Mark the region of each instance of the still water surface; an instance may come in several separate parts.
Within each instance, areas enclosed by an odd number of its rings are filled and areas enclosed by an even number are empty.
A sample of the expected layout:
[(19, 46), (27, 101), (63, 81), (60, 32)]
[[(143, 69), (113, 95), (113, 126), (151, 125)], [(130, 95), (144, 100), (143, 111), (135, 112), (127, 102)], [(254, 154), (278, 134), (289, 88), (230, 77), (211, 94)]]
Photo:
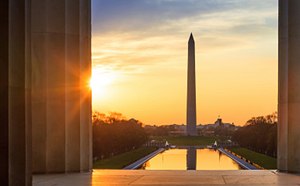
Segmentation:
[(227, 156), (217, 150), (211, 149), (169, 149), (157, 155), (143, 164), (139, 169), (150, 170), (208, 170), (242, 170), (243, 168), (238, 164)]

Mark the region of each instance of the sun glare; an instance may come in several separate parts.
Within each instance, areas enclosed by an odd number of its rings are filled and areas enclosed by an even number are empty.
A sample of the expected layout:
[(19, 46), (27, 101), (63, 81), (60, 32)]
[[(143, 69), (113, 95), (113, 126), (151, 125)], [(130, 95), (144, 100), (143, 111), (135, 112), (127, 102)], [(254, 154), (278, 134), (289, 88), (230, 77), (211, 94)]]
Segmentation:
[(112, 83), (113, 79), (113, 77), (111, 73), (101, 73), (93, 72), (92, 77), (90, 83), (90, 87), (91, 87), (93, 91), (98, 91), (102, 89), (106, 86)]

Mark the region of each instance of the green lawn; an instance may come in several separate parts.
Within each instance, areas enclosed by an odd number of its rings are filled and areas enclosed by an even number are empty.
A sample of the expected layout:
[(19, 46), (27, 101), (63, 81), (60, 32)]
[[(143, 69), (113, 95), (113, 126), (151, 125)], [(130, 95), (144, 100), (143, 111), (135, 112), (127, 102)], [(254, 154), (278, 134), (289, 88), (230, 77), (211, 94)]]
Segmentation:
[(93, 168), (96, 169), (119, 169), (123, 168), (128, 165), (132, 163), (149, 154), (157, 149), (158, 148), (152, 147), (141, 147), (137, 149), (132, 151), (116, 155), (109, 158), (104, 159), (97, 161), (96, 160), (93, 164)]
[(237, 147), (233, 148), (227, 148), (231, 151), (251, 161), (252, 162), (257, 164), (266, 169), (277, 169), (277, 159), (263, 154), (257, 153), (253, 151), (249, 150), (245, 148)]
[(170, 143), (173, 145), (182, 146), (201, 146), (210, 145), (216, 141), (218, 140), (218, 136), (153, 136), (152, 139), (157, 140), (161, 140), (165, 139)]

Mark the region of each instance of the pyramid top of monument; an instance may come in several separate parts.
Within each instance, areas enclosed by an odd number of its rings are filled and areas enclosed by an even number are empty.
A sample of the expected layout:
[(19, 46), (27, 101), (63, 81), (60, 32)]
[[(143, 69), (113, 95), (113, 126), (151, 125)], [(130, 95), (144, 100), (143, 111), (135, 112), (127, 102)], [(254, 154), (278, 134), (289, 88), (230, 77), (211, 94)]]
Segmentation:
[(192, 33), (190, 35), (189, 42), (194, 42), (194, 39)]

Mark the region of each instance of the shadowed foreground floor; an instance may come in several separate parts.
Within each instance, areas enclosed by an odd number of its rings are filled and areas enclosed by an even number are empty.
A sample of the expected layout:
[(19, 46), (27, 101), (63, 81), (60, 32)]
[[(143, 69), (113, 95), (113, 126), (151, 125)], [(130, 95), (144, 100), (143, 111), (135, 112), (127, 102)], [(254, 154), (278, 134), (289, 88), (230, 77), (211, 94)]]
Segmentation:
[(188, 171), (183, 170), (163, 171), (156, 171), (147, 170), (149, 171), (137, 170), (96, 170), (91, 173), (79, 173), (61, 174), (39, 175), (33, 175), (33, 186), (91, 186), (103, 186), (116, 185), (120, 186), (127, 185), (236, 185), (287, 185), (300, 186), (300, 174), (293, 174), (279, 173), (275, 171), (267, 170), (243, 170), (217, 171), (203, 171), (199, 170), (195, 171), (194, 170)]

